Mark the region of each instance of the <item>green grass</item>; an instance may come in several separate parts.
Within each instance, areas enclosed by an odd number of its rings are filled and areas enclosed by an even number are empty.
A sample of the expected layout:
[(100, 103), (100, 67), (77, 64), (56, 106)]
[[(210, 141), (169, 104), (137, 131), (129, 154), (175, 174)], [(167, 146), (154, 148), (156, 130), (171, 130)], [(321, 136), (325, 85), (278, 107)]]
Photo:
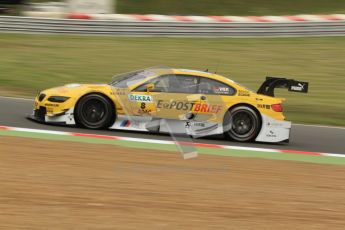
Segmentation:
[(292, 77), (296, 79), (310, 82), (310, 94), (289, 93), (285, 90), (278, 90), (277, 96), (288, 98), (285, 104), (287, 118), (295, 122), (337, 125), (345, 126), (345, 37), (301, 38), (263, 38), (259, 39), (171, 38), (135, 38), (71, 36), (0, 34), (0, 93), (33, 96), (39, 90), (68, 83), (81, 82), (109, 82), (112, 75), (156, 65), (165, 65), (173, 67), (186, 68), (215, 71), (249, 87), (256, 90), (267, 75)]
[[(345, 9), (345, 0), (263, 0), (187, 0), (181, 1), (173, 0), (117, 0), (117, 13), (132, 13), (155, 14), (168, 14), (191, 15), (273, 15), (296, 14), (321, 14), (344, 13)], [(31, 2), (40, 2), (49, 1), (51, 0), (31, 0)]]
[(185, 1), (149, 0), (142, 1), (134, 0), (118, 0), (118, 8), (121, 13), (138, 13), (136, 12), (144, 13), (178, 14), (211, 15), (272, 15), (295, 14), (308, 13), (312, 14), (321, 13), (344, 13), (345, 7), (345, 0), (288, 0), (290, 1), (282, 0), (183, 0)]

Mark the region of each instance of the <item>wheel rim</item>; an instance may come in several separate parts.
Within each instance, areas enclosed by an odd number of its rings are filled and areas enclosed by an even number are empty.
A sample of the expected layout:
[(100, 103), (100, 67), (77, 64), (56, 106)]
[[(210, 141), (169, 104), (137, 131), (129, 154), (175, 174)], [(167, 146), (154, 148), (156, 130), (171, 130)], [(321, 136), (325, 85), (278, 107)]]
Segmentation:
[(230, 115), (232, 115), (231, 124), (231, 129), (228, 131), (230, 132), (235, 136), (242, 139), (247, 138), (253, 135), (255, 132), (256, 123), (257, 123), (255, 116), (251, 113), (247, 111), (243, 110), (239, 110)]
[(85, 102), (82, 107), (81, 113), (83, 120), (89, 124), (95, 125), (98, 124), (104, 120), (106, 116), (105, 117), (106, 111), (106, 104), (101, 101), (96, 99), (92, 99)]

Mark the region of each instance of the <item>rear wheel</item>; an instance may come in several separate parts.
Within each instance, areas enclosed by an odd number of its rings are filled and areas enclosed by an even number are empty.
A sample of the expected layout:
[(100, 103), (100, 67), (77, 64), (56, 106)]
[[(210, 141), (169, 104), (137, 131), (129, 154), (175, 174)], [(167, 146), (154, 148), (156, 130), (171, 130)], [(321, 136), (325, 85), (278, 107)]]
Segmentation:
[(97, 94), (90, 94), (83, 97), (78, 101), (74, 114), (76, 122), (79, 126), (91, 129), (101, 129), (108, 128), (114, 122), (115, 114), (115, 110), (112, 105), (107, 98)]
[(232, 109), (226, 113), (224, 120), (224, 133), (227, 138), (241, 142), (245, 142), (252, 141), (256, 138), (260, 130), (261, 126), (261, 121), (257, 113), (251, 108), (247, 106), (239, 106)]

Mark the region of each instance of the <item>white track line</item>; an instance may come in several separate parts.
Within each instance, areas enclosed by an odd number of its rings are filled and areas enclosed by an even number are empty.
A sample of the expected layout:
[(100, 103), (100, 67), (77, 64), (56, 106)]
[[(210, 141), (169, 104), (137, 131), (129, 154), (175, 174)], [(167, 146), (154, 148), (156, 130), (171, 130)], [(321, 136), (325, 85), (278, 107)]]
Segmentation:
[(33, 101), (34, 101), (34, 99), (26, 98), (12, 97), (4, 96), (0, 96), (0, 98), (8, 99), (17, 100)]
[(15, 131), (25, 132), (38, 133), (46, 134), (63, 135), (67, 135), (71, 134), (69, 132), (59, 131), (49, 130), (39, 129), (23, 128), (15, 127)]
[(321, 125), (317, 125), (301, 124), (294, 124), (292, 125), (299, 126), (314, 127), (320, 128), (324, 128), (339, 129), (345, 129), (345, 127), (337, 126), (333, 126)]

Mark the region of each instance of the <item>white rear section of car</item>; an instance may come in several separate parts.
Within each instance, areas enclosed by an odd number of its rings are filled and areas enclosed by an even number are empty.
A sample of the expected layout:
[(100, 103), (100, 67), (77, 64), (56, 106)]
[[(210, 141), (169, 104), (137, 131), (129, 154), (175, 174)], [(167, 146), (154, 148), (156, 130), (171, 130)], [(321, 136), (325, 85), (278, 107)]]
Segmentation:
[(255, 141), (260, 142), (279, 142), (284, 141), (289, 139), (291, 127), (291, 122), (287, 121), (284, 121), (276, 120), (265, 115), (261, 114), (262, 120), (262, 127)]

